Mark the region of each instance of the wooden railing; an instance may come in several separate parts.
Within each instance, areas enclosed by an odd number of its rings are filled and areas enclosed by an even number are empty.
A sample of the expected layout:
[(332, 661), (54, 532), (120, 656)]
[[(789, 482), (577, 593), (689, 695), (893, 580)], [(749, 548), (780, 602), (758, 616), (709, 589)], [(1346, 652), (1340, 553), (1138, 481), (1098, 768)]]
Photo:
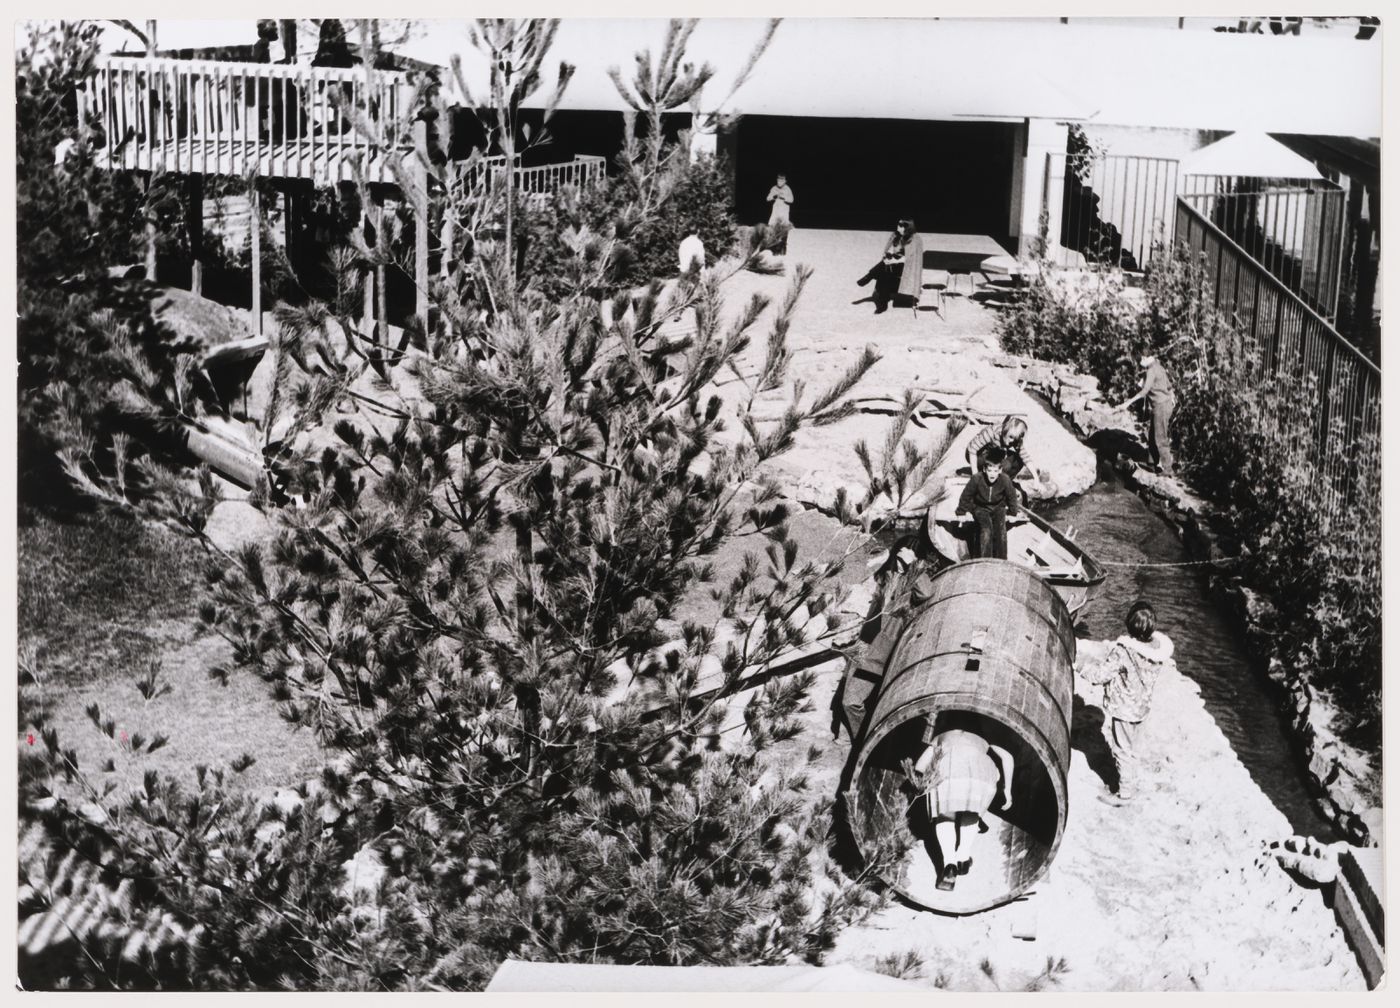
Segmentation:
[(1356, 490), (1365, 477), (1373, 476), (1379, 465), (1381, 370), (1335, 330), (1329, 323), (1184, 198), (1178, 198), (1174, 239), (1194, 257), (1203, 261), (1213, 289), (1214, 306), (1233, 321), (1236, 332), (1258, 350), (1258, 382), (1268, 385), (1283, 377), (1297, 381), (1297, 391), (1278, 407), (1290, 415), (1273, 418), (1278, 423), (1301, 420), (1311, 428), (1311, 437), (1299, 450), (1311, 476), (1310, 493), (1331, 518), (1344, 522), (1357, 518), (1358, 510), (1369, 520), (1374, 502), (1356, 500)]
[[(264, 177), (312, 178), (322, 182), (351, 180), (351, 164), (358, 160), (369, 181), (392, 181), (384, 166), (386, 145), (372, 141), (352, 125), (344, 110), (355, 105), (366, 109), (377, 123), (399, 123), (406, 119), (413, 93), (405, 73), (376, 70), (367, 81), (364, 69), (150, 58), (106, 57), (80, 93), (80, 115), (98, 120), (107, 161), (112, 168), (239, 176), (253, 171)], [(392, 149), (404, 151), (412, 144), (405, 130)]]

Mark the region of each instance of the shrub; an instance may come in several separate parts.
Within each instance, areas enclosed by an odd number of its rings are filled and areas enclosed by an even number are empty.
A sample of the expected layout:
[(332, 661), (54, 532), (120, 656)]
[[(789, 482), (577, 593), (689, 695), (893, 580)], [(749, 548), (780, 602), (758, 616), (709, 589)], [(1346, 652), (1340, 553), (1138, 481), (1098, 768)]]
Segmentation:
[[(189, 416), (208, 396), (180, 355), (191, 348), (178, 346), (152, 319), (153, 285), (109, 279), (108, 268), (143, 258), (145, 221), (156, 219), (162, 233), (177, 233), (178, 210), (163, 179), (156, 179), (148, 193), (139, 192), (128, 173), (108, 172), (96, 163), (90, 136), (78, 123), (75, 93), (92, 74), (100, 31), (95, 24), (46, 23), (30, 30), (16, 53), (16, 227), (24, 238), (16, 247), (20, 488), (23, 502), (36, 507), (72, 506), (64, 471), (84, 468), (111, 471), (118, 435), (141, 421), (151, 396)], [(65, 143), (72, 147), (61, 162), (55, 156)]]
[(738, 230), (733, 201), (734, 185), (732, 171), (725, 160), (703, 153), (687, 166), (679, 181), (657, 213), (639, 227), (633, 241), (638, 275), (647, 277), (670, 276), (678, 272), (677, 249), (681, 241), (693, 231), (699, 236), (705, 247), (708, 262), (713, 263), (732, 251)]
[(1028, 286), (1022, 297), (998, 318), (998, 326), (1003, 348), (1008, 352), (1069, 364), (1078, 370), (1099, 377), (1105, 396), (1124, 398), (1136, 390), (1140, 374), (1136, 359), (1146, 344), (1138, 307), (1129, 302), (1119, 273), (1107, 271), (1076, 275), (1044, 269)]
[[(618, 234), (666, 202), (684, 146), (635, 160), (628, 180), (639, 199), (598, 230), (564, 228), (558, 257), (540, 271), (520, 270), (509, 204), (485, 190), (429, 193), (478, 231), (460, 236), (462, 277), (433, 289), (437, 311), (407, 351), (371, 341), (334, 304), (281, 311), (280, 394), (283, 477), (305, 506), (274, 509), (263, 485), (251, 498), (273, 521), (270, 539), (227, 553), (203, 533), (217, 496), (211, 486), (132, 488), (93, 476), (93, 491), (145, 505), (199, 537), (219, 565), (201, 616), (233, 645), (235, 664), (261, 677), (289, 721), (315, 731), (338, 756), (295, 812), (237, 798), (223, 773), (199, 767), (193, 789), (148, 772), (135, 796), (103, 794), (96, 816), (65, 802), (44, 779), (82, 773), (55, 733), (42, 725), (44, 766), (26, 774), (25, 814), (41, 814), (55, 835), (115, 876), (141, 879), (141, 898), (204, 930), (186, 957), (119, 976), (109, 969), (122, 943), (89, 951), (84, 982), (251, 989), (481, 987), (503, 957), (630, 963), (770, 963), (819, 958), (866, 897), (837, 883), (824, 848), (832, 810), (778, 754), (797, 745), (811, 672), (770, 681), (729, 709), (744, 680), (804, 640), (796, 615), (827, 609), (841, 558), (804, 563), (763, 464), (791, 446), (798, 428), (848, 416), (843, 397), (877, 359), (872, 350), (823, 390), (801, 388), (778, 423), (729, 431), (711, 383), (750, 343), (768, 300), (758, 295), (728, 318), (719, 273), (614, 297), (607, 318), (598, 293), (611, 282)], [(476, 26), (483, 48), (528, 53), (534, 65), (489, 64), (498, 109), (515, 109), (536, 88), (553, 27), (543, 22), (489, 21)], [(710, 76), (682, 62), (689, 25), (673, 22), (660, 64), (642, 55), (633, 92), (687, 101)], [(798, 269), (762, 343), (767, 352), (737, 415), (786, 378), (786, 331), (809, 272)], [(713, 554), (743, 533), (761, 544), (729, 579), (714, 586)], [(351, 894), (341, 864), (354, 854), (383, 867), (372, 893)], [(725, 616), (721, 625), (686, 619), (686, 599), (709, 591)], [(694, 313), (695, 332), (673, 337), (661, 325), (680, 312)], [(394, 266), (387, 236), (369, 253)]]
[(1078, 288), (1047, 271), (1000, 320), (1003, 345), (1008, 351), (1065, 363), (1099, 378), (1109, 400), (1126, 399), (1139, 385), (1138, 355), (1149, 348), (1163, 360), (1178, 393), (1172, 425), (1182, 467), (1198, 490), (1220, 504), (1243, 549), (1242, 580), (1272, 597), (1279, 614), (1270, 657), (1294, 674), (1338, 696), (1352, 740), (1373, 748), (1379, 743), (1380, 640), (1379, 445), (1341, 435), (1332, 441), (1357, 477), (1350, 504), (1338, 506), (1326, 483), (1318, 484), (1309, 459), (1320, 392), (1311, 382), (1263, 371), (1263, 352), (1240, 336), (1230, 320), (1213, 309), (1209, 281), (1202, 265), (1177, 251), (1154, 260), (1141, 306), (1130, 303), (1120, 282), (1100, 273)]

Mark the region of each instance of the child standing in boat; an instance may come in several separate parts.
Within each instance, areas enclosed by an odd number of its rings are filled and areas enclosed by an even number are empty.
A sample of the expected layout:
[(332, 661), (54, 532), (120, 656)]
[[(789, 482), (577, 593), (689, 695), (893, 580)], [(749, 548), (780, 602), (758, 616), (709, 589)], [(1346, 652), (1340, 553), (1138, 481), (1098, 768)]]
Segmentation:
[(1007, 518), (1018, 514), (1018, 492), (1011, 480), (1002, 470), (1005, 456), (1000, 448), (992, 445), (982, 454), (982, 469), (968, 479), (958, 503), (956, 514), (970, 513), (978, 528), (974, 542), (976, 557), (1007, 559)]
[(1116, 640), (1101, 659), (1080, 671), (1080, 675), (1086, 682), (1104, 687), (1103, 710), (1106, 717), (1111, 718), (1110, 747), (1115, 760), (1119, 781), (1116, 795), (1101, 794), (1099, 799), (1113, 805), (1121, 805), (1136, 798), (1140, 774), (1139, 738), (1140, 727), (1148, 713), (1155, 683), (1164, 670), (1174, 666), (1172, 641), (1156, 627), (1156, 613), (1149, 603), (1140, 600), (1131, 607), (1125, 620), (1127, 633)]

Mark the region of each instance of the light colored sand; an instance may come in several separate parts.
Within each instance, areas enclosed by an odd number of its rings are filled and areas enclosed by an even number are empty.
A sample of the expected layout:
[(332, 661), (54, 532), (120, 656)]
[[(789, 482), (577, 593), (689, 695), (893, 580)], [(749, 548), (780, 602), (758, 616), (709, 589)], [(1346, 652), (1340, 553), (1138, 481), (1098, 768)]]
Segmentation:
[[(1158, 684), (1142, 743), (1149, 761), (1158, 763), (1137, 803), (1118, 808), (1099, 803), (1107, 754), (1095, 688), (1082, 686), (1069, 773), (1070, 804), (1066, 832), (1050, 872), (1025, 900), (967, 917), (943, 916), (896, 903), (842, 934), (827, 961), (872, 968), (880, 957), (914, 950), (924, 963), (919, 983), (963, 991), (1021, 990), (1044, 970), (1047, 958), (1064, 959), (1070, 970), (1048, 988), (1070, 991), (1338, 991), (1365, 990), (1364, 979), (1320, 891), (1298, 884), (1271, 860), (1259, 857), (1265, 844), (1291, 835), (1291, 829), (1236, 757), (1188, 678), (1178, 672)], [(788, 744), (794, 759), (806, 760), (809, 743), (821, 750), (809, 766), (813, 793), (835, 793), (850, 739), (831, 740), (829, 705), (843, 670), (839, 661), (822, 668), (800, 739)], [(1034, 929), (1035, 941), (1012, 937), (1026, 926)], [(994, 980), (980, 968), (984, 958), (993, 967)], [(931, 874), (924, 861), (912, 869)]]
[[(806, 383), (805, 402), (838, 379), (870, 344), (882, 357), (852, 393), (852, 398), (901, 397), (907, 388), (972, 397), (966, 405), (981, 411), (1024, 414), (1029, 426), (1027, 447), (1040, 468), (1049, 472), (1063, 495), (1082, 492), (1095, 482), (1095, 456), (991, 361), (1000, 355), (994, 311), (968, 296), (970, 286), (946, 298), (941, 312), (933, 312), (930, 290), (919, 311), (893, 308), (877, 317), (868, 298), (869, 287), (859, 288), (854, 282), (868, 267), (885, 236), (871, 232), (797, 230), (792, 233), (787, 260), (790, 275), (800, 263), (815, 269), (795, 311), (787, 342), (793, 359), (786, 388), (761, 398), (775, 416), (790, 394), (794, 379)], [(860, 439), (877, 449), (889, 428), (890, 417), (863, 412), (837, 424), (805, 429), (797, 435), (794, 449), (772, 462), (774, 470), (793, 481), (817, 472), (826, 480), (853, 490), (863, 485), (862, 469), (851, 447)], [(745, 272), (735, 277), (724, 287), (727, 311), (734, 314), (754, 294), (764, 294), (774, 302), (756, 324), (753, 344), (740, 359), (740, 370), (749, 374), (760, 366), (771, 320), (790, 283), (790, 276), (767, 276)], [(732, 400), (743, 390), (739, 380), (728, 374), (718, 384), (718, 393)]]

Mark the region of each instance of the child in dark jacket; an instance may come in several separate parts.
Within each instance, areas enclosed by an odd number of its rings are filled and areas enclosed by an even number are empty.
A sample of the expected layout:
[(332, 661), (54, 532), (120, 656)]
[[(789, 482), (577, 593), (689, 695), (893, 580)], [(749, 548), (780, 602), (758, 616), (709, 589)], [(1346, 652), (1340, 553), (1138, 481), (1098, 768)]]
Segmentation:
[(1003, 471), (1004, 453), (994, 445), (984, 452), (982, 470), (971, 477), (964, 488), (956, 510), (957, 514), (970, 513), (977, 525), (977, 534), (974, 544), (976, 557), (1007, 559), (1006, 517), (1018, 515), (1018, 493), (1012, 481)]

